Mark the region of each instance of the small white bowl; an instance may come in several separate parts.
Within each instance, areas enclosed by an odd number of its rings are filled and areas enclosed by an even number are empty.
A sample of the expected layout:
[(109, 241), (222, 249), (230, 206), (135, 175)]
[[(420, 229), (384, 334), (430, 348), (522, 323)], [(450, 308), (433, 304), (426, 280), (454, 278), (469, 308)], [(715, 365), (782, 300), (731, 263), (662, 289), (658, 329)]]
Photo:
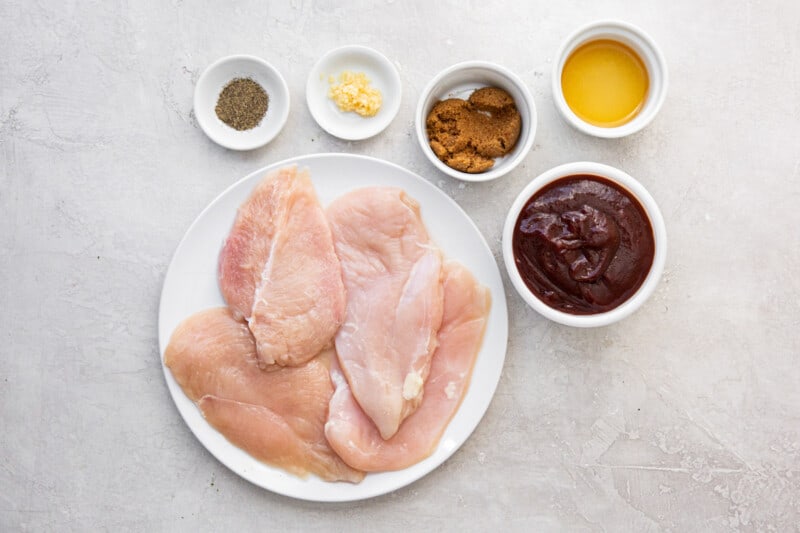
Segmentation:
[[(482, 61), (469, 61), (456, 64), (442, 71), (430, 81), (422, 93), (417, 106), (415, 122), (417, 136), (421, 149), (434, 166), (446, 174), (461, 180), (473, 182), (489, 181), (505, 175), (519, 165), (533, 146), (537, 125), (537, 114), (533, 96), (523, 81), (511, 71), (494, 63)], [(434, 105), (440, 101), (450, 98), (466, 99), (477, 89), (489, 86), (501, 88), (511, 95), (521, 116), (521, 132), (514, 148), (508, 155), (495, 159), (494, 165), (487, 171), (475, 174), (462, 172), (450, 167), (440, 160), (430, 147), (426, 126), (426, 120)]]
[[(402, 89), (399, 72), (392, 62), (374, 49), (358, 45), (348, 45), (329, 51), (313, 66), (307, 80), (306, 91), (307, 104), (314, 119), (323, 129), (333, 136), (347, 140), (362, 140), (376, 135), (385, 129), (397, 115), (400, 105)], [(377, 114), (371, 117), (363, 117), (354, 112), (342, 112), (328, 95), (330, 88), (329, 78), (333, 76), (337, 80), (342, 71), (349, 71), (366, 74), (371, 86), (379, 90), (382, 96), (382, 105)]]
[[(639, 131), (650, 123), (659, 111), (665, 99), (668, 86), (668, 71), (665, 58), (654, 40), (640, 28), (625, 22), (610, 20), (605, 20), (592, 23), (577, 30), (564, 41), (557, 54), (552, 76), (552, 89), (555, 105), (567, 122), (577, 129), (587, 134), (604, 138), (620, 138)], [(574, 50), (585, 43), (600, 39), (615, 40), (627, 45), (635, 51), (644, 62), (649, 75), (649, 87), (644, 106), (631, 121), (616, 127), (602, 127), (585, 122), (572, 111), (564, 98), (561, 81), (564, 64)]]
[[(667, 252), (667, 239), (665, 225), (660, 211), (654, 199), (640, 183), (628, 174), (611, 166), (590, 162), (576, 162), (558, 166), (543, 173), (530, 182), (520, 193), (510, 208), (504, 225), (502, 241), (503, 256), (508, 274), (516, 290), (529, 306), (550, 320), (569, 326), (580, 327), (594, 327), (605, 326), (622, 320), (638, 309), (652, 294), (657, 286), (663, 271)], [(654, 237), (654, 255), (652, 264), (646, 277), (639, 289), (628, 299), (615, 308), (604, 312), (588, 315), (574, 315), (557, 310), (542, 301), (527, 287), (517, 268), (513, 251), (513, 234), (518, 219), (523, 208), (530, 198), (542, 188), (559, 179), (578, 174), (587, 174), (602, 177), (618, 185), (630, 193), (642, 206), (650, 221)]]
[[(272, 140), (281, 130), (287, 121), (290, 105), (290, 96), (286, 82), (278, 71), (263, 59), (248, 55), (233, 55), (218, 60), (205, 69), (196, 85), (194, 95), (194, 112), (201, 129), (214, 141), (224, 147), (235, 150), (250, 150), (263, 146)], [(250, 78), (259, 84), (266, 92), (269, 98), (267, 112), (259, 124), (250, 130), (239, 131), (229, 126), (217, 117), (215, 109), (220, 93), (227, 84), (235, 78)]]

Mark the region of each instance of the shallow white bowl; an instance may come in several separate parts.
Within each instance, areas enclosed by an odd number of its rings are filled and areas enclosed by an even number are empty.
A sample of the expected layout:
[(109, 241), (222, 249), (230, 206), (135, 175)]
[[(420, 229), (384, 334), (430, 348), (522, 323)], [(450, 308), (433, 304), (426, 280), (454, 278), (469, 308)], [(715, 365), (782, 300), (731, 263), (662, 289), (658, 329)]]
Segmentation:
[[(480, 61), (469, 61), (454, 65), (444, 70), (432, 79), (423, 91), (419, 100), (415, 117), (417, 138), (423, 152), (434, 166), (446, 174), (465, 181), (478, 182), (495, 179), (506, 174), (519, 165), (533, 146), (537, 124), (537, 113), (533, 97), (526, 85), (516, 74), (501, 66), (490, 62)], [(467, 99), (474, 90), (489, 86), (502, 88), (512, 96), (522, 119), (521, 133), (514, 148), (508, 155), (496, 159), (493, 167), (486, 172), (474, 174), (459, 171), (448, 166), (438, 158), (430, 147), (426, 127), (426, 119), (434, 105), (439, 101), (450, 98)]]
[[(265, 145), (277, 136), (287, 121), (290, 104), (290, 96), (286, 82), (278, 71), (263, 59), (248, 55), (233, 55), (218, 60), (206, 68), (198, 80), (194, 94), (194, 112), (201, 129), (214, 141), (224, 147), (235, 150), (251, 150)], [(266, 92), (269, 98), (267, 111), (260, 124), (250, 130), (238, 131), (224, 123), (217, 117), (215, 109), (220, 93), (227, 84), (235, 78), (250, 78), (259, 84)]]
[[(543, 173), (530, 182), (520, 193), (510, 208), (504, 225), (502, 241), (503, 256), (508, 274), (516, 290), (529, 306), (550, 320), (569, 326), (582, 327), (595, 327), (608, 325), (622, 320), (638, 309), (652, 294), (657, 286), (663, 271), (667, 252), (667, 239), (665, 225), (660, 211), (654, 199), (640, 183), (628, 174), (611, 166), (590, 162), (577, 162), (558, 166)], [(516, 223), (524, 206), (533, 195), (547, 185), (559, 179), (577, 174), (588, 174), (603, 177), (622, 187), (638, 200), (648, 217), (653, 230), (655, 247), (653, 260), (649, 273), (640, 287), (630, 298), (612, 310), (590, 315), (574, 315), (554, 309), (541, 300), (527, 287), (517, 268), (513, 252), (513, 234)]]
[[(345, 140), (362, 140), (373, 136), (384, 130), (396, 116), (400, 106), (402, 88), (398, 70), (387, 58), (375, 50), (364, 46), (356, 45), (349, 45), (329, 51), (314, 65), (308, 77), (306, 88), (306, 101), (313, 118), (329, 134)], [(354, 112), (342, 112), (328, 95), (330, 87), (329, 79), (330, 75), (337, 79), (340, 73), (346, 70), (365, 73), (372, 85), (382, 93), (382, 106), (374, 117), (363, 117)]]
[[(640, 28), (625, 22), (610, 20), (605, 20), (592, 23), (577, 30), (564, 41), (556, 55), (552, 76), (552, 89), (555, 105), (567, 122), (580, 131), (597, 137), (608, 138), (617, 138), (626, 136), (639, 131), (650, 123), (659, 111), (665, 99), (668, 86), (668, 71), (665, 58), (654, 40)], [(615, 40), (631, 47), (643, 61), (647, 69), (649, 77), (649, 88), (644, 106), (631, 121), (616, 127), (602, 127), (587, 123), (575, 114), (568, 105), (564, 97), (561, 82), (562, 73), (565, 62), (575, 49), (588, 42), (600, 39)]]

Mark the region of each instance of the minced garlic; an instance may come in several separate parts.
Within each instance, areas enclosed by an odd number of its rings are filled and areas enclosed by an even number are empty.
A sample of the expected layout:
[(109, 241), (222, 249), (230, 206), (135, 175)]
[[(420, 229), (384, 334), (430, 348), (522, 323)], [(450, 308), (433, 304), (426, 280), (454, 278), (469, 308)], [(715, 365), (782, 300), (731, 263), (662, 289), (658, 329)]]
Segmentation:
[(328, 95), (337, 105), (340, 110), (346, 112), (352, 111), (362, 116), (371, 117), (377, 114), (382, 104), (382, 93), (377, 89), (370, 86), (370, 81), (364, 72), (343, 71), (339, 76), (338, 84), (333, 76), (329, 76), (330, 89)]

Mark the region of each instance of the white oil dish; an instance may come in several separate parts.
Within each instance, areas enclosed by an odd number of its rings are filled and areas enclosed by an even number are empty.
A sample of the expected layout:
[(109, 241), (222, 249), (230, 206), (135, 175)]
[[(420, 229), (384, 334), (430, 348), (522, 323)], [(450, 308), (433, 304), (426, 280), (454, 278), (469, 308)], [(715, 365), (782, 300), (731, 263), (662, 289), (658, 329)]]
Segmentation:
[[(665, 100), (668, 86), (668, 70), (665, 58), (654, 39), (641, 29), (629, 23), (611, 20), (604, 20), (592, 23), (578, 29), (565, 40), (557, 53), (552, 74), (552, 89), (555, 106), (566, 121), (576, 129), (589, 135), (604, 138), (620, 138), (636, 133), (651, 123), (661, 108)], [(603, 41), (617, 43), (630, 50), (646, 71), (647, 90), (635, 116), (620, 124), (611, 126), (592, 123), (579, 115), (571, 106), (566, 97), (565, 90), (570, 84), (564, 85), (562, 77), (566, 71), (565, 67), (572, 56), (589, 45)], [(602, 62), (597, 62), (594, 77), (580, 78), (579, 82), (582, 87), (591, 87), (591, 90), (584, 89), (588, 94), (605, 92), (597, 86), (597, 76), (604, 72), (603, 85), (611, 83), (616, 78), (605, 71), (612, 62), (608, 57)], [(623, 94), (621, 87), (615, 87), (611, 94)]]

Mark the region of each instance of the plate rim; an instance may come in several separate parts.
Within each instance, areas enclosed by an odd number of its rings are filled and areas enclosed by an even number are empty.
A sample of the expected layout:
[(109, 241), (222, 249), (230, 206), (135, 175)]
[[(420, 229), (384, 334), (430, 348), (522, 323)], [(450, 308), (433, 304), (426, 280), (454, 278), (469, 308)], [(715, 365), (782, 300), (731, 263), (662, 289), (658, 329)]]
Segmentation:
[[(450, 459), (472, 435), (484, 417), (495, 396), (502, 374), (508, 350), (508, 336), (509, 322), (505, 287), (497, 260), (482, 233), (470, 216), (452, 197), (418, 174), (398, 164), (376, 157), (357, 154), (326, 152), (296, 156), (271, 163), (245, 175), (227, 187), (212, 199), (199, 213), (185, 231), (174, 251), (164, 275), (158, 309), (158, 330), (159, 360), (173, 407), (178, 411), (184, 423), (201, 446), (220, 463), (236, 475), (257, 486), (274, 494), (310, 502), (336, 503), (368, 500), (406, 487), (418, 481), (438, 468)], [(312, 160), (326, 158), (360, 160), (375, 164), (388, 166), (421, 182), (462, 213), (492, 259), (493, 272), (497, 277), (500, 289), (499, 294), (492, 294), (492, 306), (500, 306), (500, 338), (503, 350), (492, 356), (498, 358), (498, 370), (496, 378), (491, 381), (491, 393), (481, 411), (469, 424), (469, 428), (458, 445), (446, 450), (440, 461), (423, 469), (409, 479), (402, 479), (394, 483), (388, 483), (367, 495), (339, 496), (334, 492), (330, 497), (311, 496), (296, 492), (277, 489), (259, 481), (253, 473), (235, 468), (228, 459), (209, 447), (186, 417), (174, 397), (176, 393), (169, 382), (174, 379), (164, 363), (164, 352), (169, 340), (162, 336), (162, 319), (165, 313), (165, 290), (178, 255), (182, 250), (191, 232), (210, 211), (227, 195), (246, 181), (282, 166), (300, 164)], [(449, 422), (434, 453), (441, 443), (449, 426), (463, 405), (464, 400)], [(284, 471), (265, 463), (261, 463), (278, 471)], [(407, 468), (419, 465), (431, 456)], [(184, 394), (181, 388), (176, 385), (179, 393)], [(205, 422), (212, 431), (218, 431)], [(475, 382), (473, 373), (470, 386)], [(380, 472), (367, 475), (380, 475)]]

